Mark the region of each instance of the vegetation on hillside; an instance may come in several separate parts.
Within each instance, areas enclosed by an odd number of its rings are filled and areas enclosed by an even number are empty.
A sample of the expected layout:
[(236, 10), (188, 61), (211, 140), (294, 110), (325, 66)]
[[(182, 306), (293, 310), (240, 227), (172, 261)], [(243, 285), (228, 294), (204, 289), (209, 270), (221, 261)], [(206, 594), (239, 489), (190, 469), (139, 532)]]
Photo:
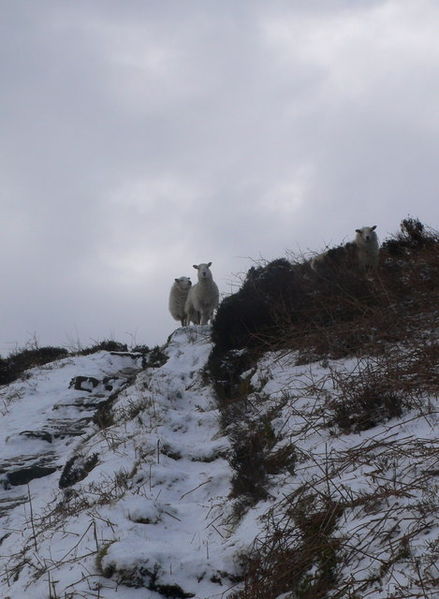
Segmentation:
[[(439, 397), (438, 285), (439, 279), (439, 234), (413, 218), (402, 220), (400, 232), (382, 244), (378, 271), (365, 276), (358, 271), (346, 246), (330, 249), (324, 274), (312, 271), (308, 261), (279, 259), (250, 269), (239, 291), (221, 302), (213, 327), (214, 347), (208, 365), (216, 390), (223, 425), (232, 440), (231, 464), (235, 472), (231, 496), (238, 497), (237, 517), (269, 494), (269, 477), (283, 470), (293, 473), (301, 459), (294, 444), (311, 430), (340, 435), (366, 432), (409, 413), (431, 424), (435, 421), (430, 399)], [(422, 441), (393, 444), (391, 433), (388, 440), (360, 446), (358, 455), (338, 456), (334, 463), (328, 457), (320, 478), (277, 501), (266, 520), (265, 532), (243, 559), (244, 588), (234, 594), (235, 599), (275, 599), (280, 596), (290, 599), (364, 598), (381, 579), (403, 563), (415, 572), (411, 588), (401, 588), (397, 598), (433, 597), (439, 582), (433, 564), (439, 557), (433, 544), (421, 562), (411, 557), (410, 543), (438, 517), (438, 500), (415, 500), (404, 508), (416, 524), (405, 534), (403, 525), (393, 531), (390, 553), (383, 544), (379, 571), (369, 570), (349, 584), (339, 575), (343, 564), (354, 570), (362, 551), (373, 555), (378, 538), (368, 530), (358, 546), (336, 533), (347, 513), (356, 509), (373, 514), (377, 530), (385, 531), (390, 513), (397, 523), (406, 516), (396, 507), (402, 497), (429, 497), (432, 471), (421, 467), (423, 463), (438, 463), (438, 448)], [(297, 397), (285, 395), (277, 405), (252, 385), (251, 376), (264, 352), (290, 357), (296, 365), (319, 361), (327, 368), (323, 379), (309, 381), (301, 394), (320, 399), (319, 410), (296, 414), (294, 406)], [(337, 476), (352, 467), (353, 459), (369, 461), (384, 473), (391, 463), (407, 473), (407, 478), (388, 480), (372, 486), (368, 496), (354, 497), (347, 491), (338, 490)], [(307, 421), (292, 443), (280, 445), (270, 423), (279, 411), (290, 409), (291, 418)], [(357, 361), (354, 370), (344, 371), (332, 366), (333, 360), (349, 357)], [(334, 393), (325, 397), (328, 386)], [(414, 462), (410, 467), (410, 451)]]
[(161, 351), (158, 346), (150, 350), (149, 346), (138, 346), (130, 348), (125, 344), (111, 339), (107, 339), (86, 347), (82, 347), (72, 350), (63, 347), (43, 346), (41, 348), (35, 339), (26, 347), (22, 349), (17, 349), (8, 356), (4, 358), (0, 356), (0, 385), (6, 385), (22, 377), (27, 370), (38, 366), (42, 366), (67, 357), (80, 355), (85, 356), (101, 351), (118, 352), (129, 352), (142, 354), (144, 357), (145, 368), (151, 362), (154, 366), (161, 358)]
[(439, 271), (439, 233), (426, 227), (416, 219), (407, 218), (401, 222), (401, 232), (383, 243), (380, 252), (380, 267), (374, 275), (362, 277), (345, 246), (329, 249), (325, 275), (318, 274), (311, 269), (309, 261), (301, 259), (291, 262), (285, 259), (278, 259), (249, 270), (240, 290), (227, 298), (221, 303), (214, 323), (212, 336), (215, 344), (215, 351), (211, 362), (215, 363), (215, 356), (225, 354), (228, 350), (244, 348), (257, 351), (288, 348), (298, 350), (313, 357), (325, 356), (340, 357), (363, 351), (375, 352), (386, 343), (403, 339), (413, 326), (420, 329), (419, 314), (429, 313), (437, 307)]
[[(222, 302), (212, 328), (213, 347), (204, 383), (214, 383), (223, 431), (232, 442), (225, 452), (233, 471), (230, 496), (234, 508), (226, 527), (233, 530), (254, 505), (263, 518), (258, 519), (259, 533), (250, 549), (239, 556), (241, 584), (229, 599), (366, 599), (382, 595), (383, 579), (403, 581), (402, 571), (409, 581), (386, 599), (433, 599), (439, 586), (439, 539), (433, 537), (439, 513), (439, 447), (432, 434), (427, 440), (410, 435), (410, 422), (422, 420), (428, 433), (438, 424), (436, 400), (439, 395), (438, 287), (439, 275), (439, 234), (415, 219), (404, 219), (399, 233), (382, 244), (378, 272), (363, 274), (355, 267), (348, 245), (329, 249), (325, 272), (315, 273), (306, 260), (279, 259), (250, 269), (239, 291)], [(156, 386), (147, 377), (135, 387), (139, 401), (110, 412), (105, 402), (95, 418), (106, 449), (126, 442), (126, 423), (132, 421), (143, 427), (156, 412)], [(110, 490), (95, 486), (82, 496), (84, 503), (63, 500), (50, 516), (63, 522), (69, 509), (84, 510), (99, 502), (106, 505), (121, 499), (146, 463), (144, 453), (138, 454), (134, 468), (116, 474)], [(31, 347), (0, 360), (0, 385), (12, 381), (29, 368), (72, 355), (63, 348)], [(94, 470), (99, 460), (92, 444), (88, 453), (67, 461), (60, 486), (68, 489)], [(165, 347), (130, 349), (143, 355), (143, 368), (160, 368), (169, 358)], [(279, 393), (267, 391), (270, 372), (283, 359), (291, 376)], [(73, 352), (80, 356), (98, 351), (127, 352), (128, 346), (109, 340)], [(158, 441), (150, 455), (159, 464), (161, 454), (178, 461), (182, 453)], [(371, 469), (365, 489), (350, 484), (362, 466)], [(168, 410), (171, 398), (181, 399), (181, 390), (163, 394), (163, 406)], [(178, 587), (154, 587), (167, 596), (178, 596)], [(324, 452), (314, 452), (309, 440), (323, 439)], [(347, 450), (326, 451), (334, 438)], [(143, 472), (144, 480), (151, 485), (151, 469)], [(97, 556), (101, 568), (108, 545)], [(404, 435), (396, 435), (404, 419)], [(266, 358), (267, 376), (260, 365)], [(178, 385), (188, 390), (183, 376)], [(417, 551), (421, 545), (427, 547), (421, 556)], [(296, 383), (302, 366), (303, 379)]]
[(0, 357), (0, 385), (9, 384), (18, 378), (27, 370), (36, 366), (41, 366), (59, 359), (67, 357), (69, 353), (67, 349), (60, 347), (54, 347), (49, 346), (45, 347), (33, 347), (29, 349), (25, 349), (14, 352), (9, 356), (5, 358)]

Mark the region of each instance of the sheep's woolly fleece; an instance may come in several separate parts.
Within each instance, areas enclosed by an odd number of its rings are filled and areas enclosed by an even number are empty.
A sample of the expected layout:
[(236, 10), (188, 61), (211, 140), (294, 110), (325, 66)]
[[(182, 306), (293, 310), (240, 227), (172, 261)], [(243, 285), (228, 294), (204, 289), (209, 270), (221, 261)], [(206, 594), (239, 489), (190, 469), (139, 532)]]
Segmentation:
[(186, 301), (185, 310), (188, 320), (199, 324), (206, 325), (213, 318), (213, 314), (218, 306), (219, 300), (219, 291), (210, 269), (211, 262), (207, 263), (201, 263), (198, 265), (193, 265), (197, 271), (198, 283), (191, 287)]
[[(266, 354), (256, 368), (244, 375), (255, 390), (249, 401), (262, 413), (270, 413), (279, 447), (293, 441), (301, 457), (295, 472), (271, 476), (268, 499), (258, 503), (237, 522), (232, 516), (235, 501), (229, 498), (232, 474), (227, 457), (232, 449), (227, 436), (221, 431), (214, 393), (202, 373), (212, 346), (209, 327), (188, 327), (176, 330), (164, 350), (169, 360), (161, 367), (142, 370), (140, 359), (103, 352), (86, 357), (68, 358), (28, 372), (29, 376), (1, 389), (1, 464), (18, 456), (37, 456), (48, 452), (59, 469), (24, 486), (11, 486), (0, 491), (0, 595), (14, 599), (46, 599), (50, 597), (98, 597), (102, 599), (160, 599), (165, 591), (202, 599), (226, 598), (239, 587), (235, 577), (239, 572), (238, 554), (266, 535), (267, 512), (282, 520), (283, 498), (309, 481), (317, 491), (329, 484), (334, 500), (352, 498), (352, 507), (339, 523), (337, 534), (346, 541), (345, 561), (340, 564), (339, 579), (362, 579), (369, 573), (376, 581), (362, 593), (362, 597), (384, 599), (411, 585), (417, 591), (415, 564), (425, 572), (436, 565), (433, 552), (439, 537), (438, 522), (427, 516), (428, 525), (418, 535), (412, 526), (417, 506), (433, 500), (438, 478), (432, 478), (429, 499), (423, 489), (384, 498), (386, 510), (399, 503), (376, 535), (377, 512), (368, 511), (354, 499), (368, 493), (381, 483), (373, 467), (381, 459), (381, 476), (402, 490), (419, 471), (434, 468), (409, 447), (418, 448), (421, 439), (431, 448), (436, 446), (437, 399), (429, 398), (434, 408), (429, 416), (407, 413), (401, 421), (383, 424), (361, 434), (341, 435), (320, 425), (325, 418), (323, 407), (333, 390), (327, 380), (328, 364), (295, 365), (280, 355)], [(68, 387), (71, 379), (81, 374), (102, 380), (104, 376), (119, 377), (112, 421), (104, 429), (89, 421), (80, 437), (53, 438), (51, 443), (19, 434), (24, 431), (43, 430), (56, 417), (64, 420), (87, 417), (86, 398), (107, 396), (100, 385), (85, 393)], [(59, 489), (60, 470), (73, 455), (80, 455), (84, 461), (96, 454), (97, 462), (85, 478), (64, 490)], [(387, 571), (379, 570), (394, 541), (410, 534), (411, 560), (393, 563)], [(352, 359), (332, 363), (330, 367), (353, 371), (358, 366)], [(391, 448), (400, 441), (409, 451), (391, 455)], [(321, 392), (311, 395), (310, 379)], [(322, 479), (323, 464), (332, 476)], [(434, 598), (427, 589), (422, 597)]]
[(185, 312), (185, 305), (188, 294), (191, 287), (191, 281), (189, 277), (183, 276), (175, 279), (170, 291), (168, 305), (169, 310), (173, 318), (178, 321), (183, 325), (187, 324)]

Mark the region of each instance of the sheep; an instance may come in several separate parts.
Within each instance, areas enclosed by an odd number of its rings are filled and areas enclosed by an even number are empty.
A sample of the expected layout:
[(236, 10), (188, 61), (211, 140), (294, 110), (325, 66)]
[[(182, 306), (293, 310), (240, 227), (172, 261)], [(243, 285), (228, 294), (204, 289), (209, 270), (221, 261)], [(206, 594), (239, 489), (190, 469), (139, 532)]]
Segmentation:
[(376, 225), (369, 227), (363, 227), (360, 229), (356, 229), (356, 236), (354, 240), (339, 247), (330, 249), (313, 257), (309, 263), (312, 270), (318, 274), (329, 274), (330, 271), (338, 268), (342, 265), (349, 268), (358, 268), (362, 272), (377, 268), (379, 251), (378, 240), (376, 233), (375, 234)]
[(172, 316), (176, 320), (180, 320), (182, 327), (189, 323), (185, 313), (185, 303), (192, 284), (190, 278), (185, 276), (180, 277), (175, 279), (170, 291), (169, 300), (169, 310)]
[(187, 321), (203, 325), (207, 324), (209, 320), (212, 320), (213, 314), (219, 303), (219, 293), (218, 288), (213, 279), (210, 269), (212, 262), (207, 263), (201, 263), (193, 266), (198, 272), (198, 283), (191, 287), (186, 301), (185, 308), (186, 317)]
[(375, 232), (376, 225), (369, 227), (363, 227), (360, 229), (356, 229), (356, 236), (354, 242), (356, 246), (359, 267), (363, 271), (374, 270), (378, 267), (379, 251), (379, 247), (377, 235)]

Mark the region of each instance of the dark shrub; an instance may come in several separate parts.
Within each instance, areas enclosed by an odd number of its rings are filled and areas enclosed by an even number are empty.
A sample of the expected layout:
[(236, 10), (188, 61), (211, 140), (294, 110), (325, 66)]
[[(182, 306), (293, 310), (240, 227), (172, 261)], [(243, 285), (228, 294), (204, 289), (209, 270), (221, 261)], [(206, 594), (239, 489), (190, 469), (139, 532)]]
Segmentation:
[(427, 229), (418, 219), (409, 217), (402, 220), (400, 227), (400, 232), (391, 239), (385, 241), (382, 245), (382, 249), (393, 257), (405, 257), (412, 256), (418, 252), (431, 247), (438, 243), (438, 235), (435, 231)]
[(241, 427), (231, 435), (231, 439), (233, 447), (233, 453), (230, 463), (235, 473), (232, 482), (232, 497), (246, 496), (251, 503), (255, 503), (260, 499), (264, 499), (268, 496), (265, 487), (267, 480), (267, 470), (265, 466), (265, 456), (275, 443), (274, 434), (268, 421), (261, 421), (253, 431), (252, 428), (244, 429)]
[(234, 403), (246, 398), (248, 391), (245, 387), (245, 381), (242, 380), (241, 374), (254, 366), (258, 356), (252, 352), (245, 349), (241, 350), (230, 350), (224, 353), (219, 347), (215, 346), (212, 351), (209, 357), (208, 367), (211, 378), (214, 382), (214, 386), (220, 406), (221, 410), (225, 411)]
[(143, 368), (148, 368), (150, 367), (155, 368), (159, 368), (165, 364), (168, 360), (168, 357), (160, 346), (156, 346), (151, 349), (148, 353), (144, 354), (142, 364)]
[(300, 338), (311, 331), (319, 333), (319, 329), (328, 327), (337, 322), (346, 322), (364, 314), (376, 301), (370, 281), (362, 276), (350, 266), (350, 254), (342, 247), (328, 251), (328, 265), (322, 274), (313, 272), (307, 263), (299, 264), (291, 264), (283, 259), (274, 261), (264, 266), (250, 269), (242, 287), (237, 293), (225, 299), (220, 306), (213, 325), (212, 337), (215, 344), (215, 351), (222, 353), (233, 348), (284, 348), (289, 346), (292, 334)]
[(134, 353), (139, 353), (146, 354), (151, 351), (148, 345), (138, 345), (133, 348), (130, 351)]
[(292, 265), (285, 259), (278, 259), (265, 266), (251, 268), (248, 272), (242, 288), (235, 294), (225, 299), (220, 306), (214, 322), (212, 335), (214, 343), (223, 350), (235, 348), (249, 347), (258, 343), (258, 335), (268, 331), (273, 327), (274, 323), (272, 308), (274, 302), (288, 305), (295, 292), (295, 271)]
[(400, 394), (389, 390), (384, 391), (371, 386), (359, 390), (350, 400), (342, 400), (333, 404), (334, 415), (330, 425), (335, 424), (345, 433), (358, 432), (370, 429), (393, 418), (401, 416), (403, 411), (403, 401)]
[(337, 358), (379, 348), (379, 344), (400, 340), (412, 326), (410, 318), (417, 318), (420, 312), (436, 309), (438, 297), (439, 263), (439, 233), (425, 228), (417, 219), (408, 218), (402, 221), (400, 234), (383, 243), (380, 253), (380, 265), (377, 272), (365, 274), (358, 269), (356, 262), (356, 249), (352, 243), (329, 249), (317, 272), (313, 271), (307, 261), (293, 264), (283, 259), (250, 269), (240, 290), (222, 301), (213, 325), (212, 336), (215, 346), (213, 354), (217, 361), (231, 349), (249, 348), (253, 351), (287, 349), (298, 350), (305, 356), (327, 356)]
[(128, 350), (127, 345), (113, 340), (104, 340), (104, 341), (97, 343), (94, 345), (83, 349), (79, 351), (79, 355), (89, 355), (100, 351), (119, 352), (127, 352)]
[(299, 493), (286, 498), (285, 502), (291, 502), (286, 517), (279, 521), (274, 518), (267, 520), (268, 535), (243, 559), (244, 584), (242, 589), (232, 594), (231, 599), (276, 599), (285, 593), (289, 596), (299, 599), (326, 599), (337, 584), (337, 552), (341, 543), (334, 535), (338, 520), (343, 514), (342, 506), (327, 499), (323, 502), (318, 498), (302, 493), (299, 486)]
[(25, 370), (52, 362), (56, 360), (64, 358), (69, 354), (65, 348), (48, 346), (35, 349), (28, 349), (12, 354), (6, 358), (0, 358), (0, 384), (8, 384), (21, 376)]

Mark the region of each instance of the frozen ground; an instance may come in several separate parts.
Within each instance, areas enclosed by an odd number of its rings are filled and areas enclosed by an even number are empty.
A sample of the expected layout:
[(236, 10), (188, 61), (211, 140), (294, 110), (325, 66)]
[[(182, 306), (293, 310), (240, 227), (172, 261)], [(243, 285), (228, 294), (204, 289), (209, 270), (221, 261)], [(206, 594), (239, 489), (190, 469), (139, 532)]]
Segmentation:
[[(168, 359), (162, 367), (142, 369), (140, 357), (102, 352), (87, 357), (69, 358), (29, 372), (29, 376), (1, 389), (0, 462), (4, 489), (0, 491), (0, 596), (15, 599), (44, 599), (90, 597), (105, 599), (158, 599), (164, 597), (226, 598), (239, 588), (240, 553), (269, 538), (274, 525), (282, 528), (286, 515), (301, 501), (341, 505), (335, 528), (340, 559), (337, 571), (341, 586), (350, 584), (360, 598), (385, 599), (392, 597), (439, 597), (433, 581), (438, 579), (439, 531), (437, 515), (438, 472), (437, 398), (425, 398), (420, 407), (362, 433), (342, 434), (329, 421), (330, 404), (337, 394), (332, 373), (338, 369), (350, 371), (358, 367), (355, 361), (295, 366), (293, 358), (268, 353), (246, 377), (251, 385), (250, 403), (255, 419), (269, 414), (276, 439), (274, 450), (294, 444), (296, 465), (269, 477), (269, 496), (235, 518), (238, 499), (230, 500), (232, 442), (220, 427), (220, 417), (212, 388), (203, 372), (211, 347), (208, 326), (178, 329), (164, 349)], [(34, 465), (44, 455), (51, 473), (14, 485), (14, 462)], [(70, 461), (72, 480), (59, 488), (60, 477)], [(91, 377), (99, 383), (83, 380), (77, 389), (68, 385), (77, 376)], [(100, 403), (109, 418), (92, 419)]]

